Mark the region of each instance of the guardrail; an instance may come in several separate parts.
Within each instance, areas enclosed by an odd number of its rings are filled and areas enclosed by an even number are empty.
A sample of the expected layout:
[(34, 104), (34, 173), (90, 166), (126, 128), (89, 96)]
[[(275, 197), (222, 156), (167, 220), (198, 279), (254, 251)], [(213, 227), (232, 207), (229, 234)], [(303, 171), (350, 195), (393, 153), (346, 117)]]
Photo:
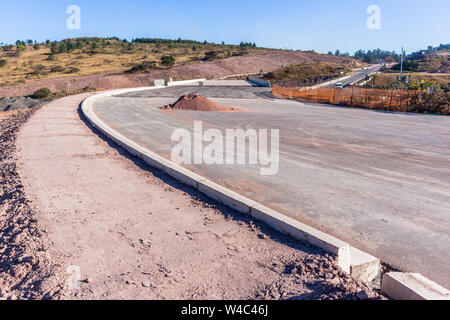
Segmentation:
[(247, 80), (249, 82), (254, 86), (257, 87), (271, 87), (271, 85), (270, 81), (265, 80), (261, 79), (252, 78), (248, 77)]

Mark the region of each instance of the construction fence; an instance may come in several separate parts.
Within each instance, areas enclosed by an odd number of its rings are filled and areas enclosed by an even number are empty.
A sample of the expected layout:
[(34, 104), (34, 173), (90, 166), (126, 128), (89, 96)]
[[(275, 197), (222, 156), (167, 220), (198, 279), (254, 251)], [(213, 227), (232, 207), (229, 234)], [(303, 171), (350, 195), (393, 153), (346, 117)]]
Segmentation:
[(450, 115), (450, 96), (448, 92), (435, 92), (431, 93), (422, 91), (404, 90), (371, 89), (358, 87), (338, 88), (322, 88), (309, 90), (293, 88), (286, 88), (274, 85), (273, 90), (274, 95), (280, 97), (302, 101), (316, 103), (322, 103), (388, 111), (427, 113), (433, 113), (437, 114)]

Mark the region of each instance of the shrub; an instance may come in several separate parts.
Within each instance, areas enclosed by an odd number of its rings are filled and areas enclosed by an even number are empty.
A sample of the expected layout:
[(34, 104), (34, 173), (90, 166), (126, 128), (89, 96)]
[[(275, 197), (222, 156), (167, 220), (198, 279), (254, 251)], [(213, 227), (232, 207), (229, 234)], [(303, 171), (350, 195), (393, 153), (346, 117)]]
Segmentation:
[(215, 51), (209, 51), (207, 52), (206, 52), (204, 57), (203, 59), (204, 61), (208, 61), (213, 60), (218, 58), (218, 56), (219, 52)]
[(411, 99), (409, 109), (408, 111), (412, 112), (425, 113), (429, 113), (445, 115), (450, 115), (450, 93), (441, 91), (430, 92), (424, 91), (420, 91), (413, 95)]
[(33, 70), (35, 70), (30, 73), (30, 74), (35, 75), (44, 75), (49, 73), (47, 72), (46, 71), (46, 67), (44, 65), (38, 64), (40, 65), (33, 66)]
[(408, 88), (411, 90), (430, 90), (435, 91), (440, 90), (442, 85), (438, 82), (433, 80), (427, 79), (423, 79), (425, 80), (421, 80), (411, 83), (408, 84)]
[(161, 57), (161, 64), (167, 67), (172, 67), (175, 63), (176, 59), (172, 56), (165, 56)]
[(0, 62), (0, 68), (4, 67), (7, 63), (7, 60), (5, 59), (1, 59)]
[(125, 72), (127, 73), (133, 74), (138, 73), (143, 73), (148, 72), (155, 69), (156, 67), (156, 63), (153, 61), (145, 61), (145, 62), (138, 64), (135, 65), (129, 70)]
[(73, 67), (69, 69), (66, 71), (66, 73), (71, 74), (80, 72), (80, 69), (76, 67)]
[(50, 89), (46, 88), (42, 88), (38, 90), (32, 95), (33, 98), (38, 99), (45, 99), (49, 97), (52, 93)]
[(56, 66), (52, 68), (51, 71), (52, 73), (63, 72), (65, 71), (64, 67), (60, 66)]

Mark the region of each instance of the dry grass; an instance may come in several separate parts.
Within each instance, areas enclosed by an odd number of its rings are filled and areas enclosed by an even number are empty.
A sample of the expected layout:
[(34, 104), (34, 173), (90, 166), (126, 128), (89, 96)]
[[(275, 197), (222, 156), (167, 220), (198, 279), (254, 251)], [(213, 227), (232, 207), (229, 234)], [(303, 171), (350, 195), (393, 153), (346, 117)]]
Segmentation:
[[(30, 46), (18, 56), (14, 56), (15, 47), (11, 53), (0, 50), (0, 58), (7, 61), (6, 65), (0, 68), (0, 86), (9, 86), (37, 80), (98, 74), (121, 73), (131, 69), (134, 65), (148, 61), (154, 61), (159, 65), (161, 56), (170, 55), (176, 57), (176, 65), (183, 65), (201, 61), (207, 52), (213, 51), (217, 53), (215, 58), (225, 58), (231, 55), (239, 54), (240, 50), (239, 46), (207, 44), (199, 44), (194, 46), (185, 44), (165, 45), (133, 43), (132, 49), (124, 48), (121, 42), (111, 41), (113, 45), (93, 50), (84, 48), (74, 50), (69, 53), (51, 55), (50, 45), (42, 45), (39, 50), (35, 50)], [(247, 52), (261, 51), (268, 49), (246, 48)]]
[[(295, 65), (288, 66), (280, 68), (271, 72), (264, 77), (272, 80), (279, 80), (302, 79), (313, 79), (318, 77), (331, 76), (337, 76), (341, 75), (341, 72), (345, 74), (351, 71), (346, 65), (341, 64), (329, 63), (322, 62), (318, 63), (306, 63)], [(338, 70), (338, 68), (345, 68), (342, 70)]]
[[(414, 82), (422, 80), (427, 80), (425, 79), (436, 81), (444, 85), (450, 84), (450, 74), (425, 73), (405, 73), (404, 75), (411, 75), (411, 81)], [(387, 86), (393, 83), (397, 82), (400, 73), (382, 73), (374, 75), (374, 86), (379, 87)]]
[[(405, 71), (413, 72), (436, 73), (450, 73), (450, 55), (449, 51), (440, 51), (435, 53), (429, 54), (418, 55), (407, 59), (404, 64), (403, 69)], [(399, 71), (400, 69), (400, 63), (392, 69)]]
[(324, 81), (347, 74), (351, 71), (353, 60), (348, 63), (339, 63), (341, 64), (327, 62), (309, 63), (305, 63), (286, 66), (273, 71), (265, 75), (264, 78), (271, 81), (274, 84), (286, 87), (300, 87), (311, 86)]

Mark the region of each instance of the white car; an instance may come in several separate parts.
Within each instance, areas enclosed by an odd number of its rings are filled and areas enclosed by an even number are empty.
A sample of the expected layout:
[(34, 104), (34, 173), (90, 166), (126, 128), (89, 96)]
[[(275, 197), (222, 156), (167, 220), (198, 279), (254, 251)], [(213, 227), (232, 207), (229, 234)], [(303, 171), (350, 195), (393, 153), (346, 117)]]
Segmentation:
[(340, 82), (336, 83), (335, 82), (334, 88), (343, 88), (343, 84)]

